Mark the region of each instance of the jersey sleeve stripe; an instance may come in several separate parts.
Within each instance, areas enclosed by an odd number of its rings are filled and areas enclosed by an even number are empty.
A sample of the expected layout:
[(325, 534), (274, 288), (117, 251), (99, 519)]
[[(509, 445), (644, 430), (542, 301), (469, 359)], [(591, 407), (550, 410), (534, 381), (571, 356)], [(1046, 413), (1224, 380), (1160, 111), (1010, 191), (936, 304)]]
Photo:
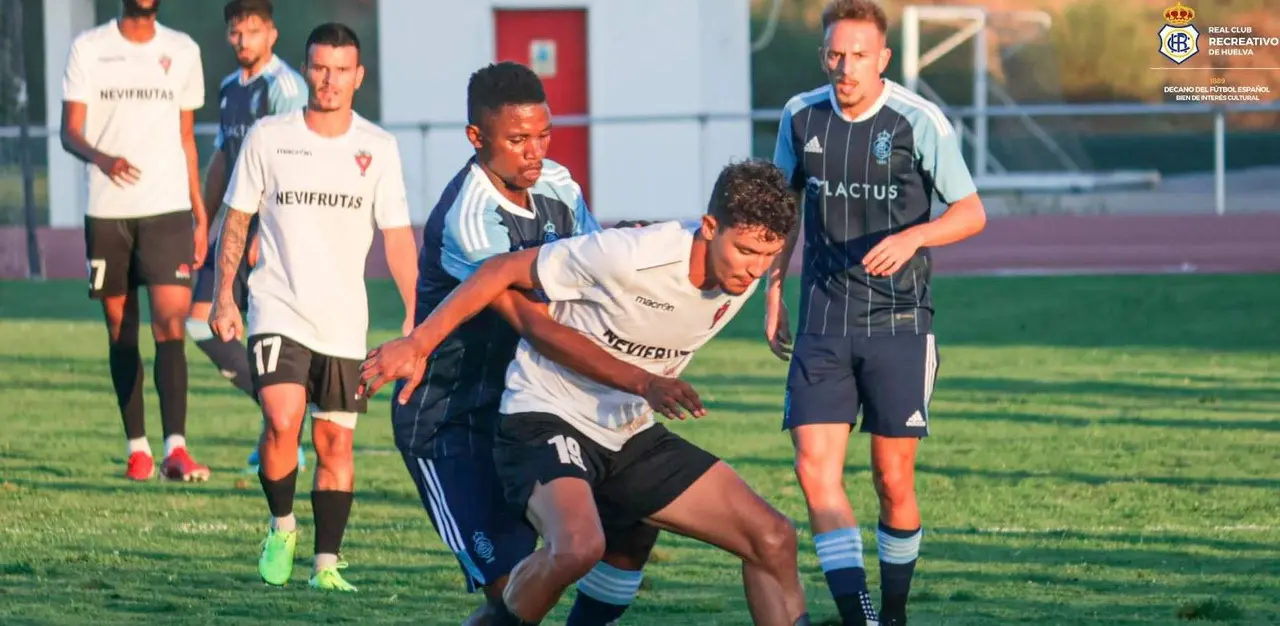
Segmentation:
[(784, 108), (792, 116), (804, 109), (829, 98), (830, 86), (822, 86), (809, 91), (798, 94), (791, 99)]
[(890, 97), (897, 100), (910, 107), (920, 111), (933, 123), (940, 136), (945, 137), (952, 133), (952, 127), (938, 107), (932, 103), (928, 102), (918, 95), (895, 85), (890, 87), (891, 91)]
[(484, 223), (486, 199), (481, 185), (473, 179), (468, 185), (462, 204), (461, 213), (459, 217), (460, 225), (460, 242), (465, 252), (469, 254), (488, 249), (489, 243)]

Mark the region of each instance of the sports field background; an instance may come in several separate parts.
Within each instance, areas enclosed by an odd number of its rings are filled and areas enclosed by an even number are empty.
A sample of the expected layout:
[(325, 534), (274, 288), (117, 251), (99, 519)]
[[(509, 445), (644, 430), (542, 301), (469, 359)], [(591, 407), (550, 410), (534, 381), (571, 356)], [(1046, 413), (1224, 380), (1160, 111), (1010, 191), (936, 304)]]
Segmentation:
[[(913, 595), (913, 624), (1175, 624), (1192, 617), (1236, 624), (1280, 624), (1280, 323), (1280, 280), (1274, 275), (1165, 275), (1001, 278), (941, 277), (935, 282), (941, 366), (933, 409), (932, 437), (920, 448), (918, 483), (926, 529)], [(384, 398), (374, 403), (357, 434), (357, 498), (344, 548), (356, 596), (326, 596), (306, 589), (313, 529), (305, 485), (296, 506), (304, 532), (292, 585), (282, 590), (264, 588), (254, 563), (267, 516), (257, 479), (237, 474), (256, 439), (258, 416), (192, 345), (188, 347), (191, 376), (189, 441), (195, 454), (215, 470), (209, 484), (127, 483), (122, 475), (124, 443), (107, 369), (100, 314), (78, 281), (0, 284), (0, 623), (378, 623), (457, 624), (477, 600), (462, 593), (459, 569), (432, 530), (391, 440)], [(694, 362), (687, 374), (709, 404), (710, 416), (672, 428), (726, 458), (775, 504), (798, 521), (802, 569), (814, 618), (836, 616), (816, 562), (786, 437), (777, 429), (785, 367), (771, 356), (759, 338), (761, 310), (758, 297)], [(734, 559), (706, 546), (664, 535), (640, 596), (624, 624), (749, 624)], [(847, 484), (863, 525), (871, 581), (878, 587), (866, 437), (854, 436)], [(371, 285), (376, 341), (388, 338), (399, 321), (398, 298), (388, 281)], [(148, 423), (154, 448), (160, 447), (159, 413), (149, 379), (151, 347), (146, 339)], [(546, 623), (562, 623), (572, 592)]]

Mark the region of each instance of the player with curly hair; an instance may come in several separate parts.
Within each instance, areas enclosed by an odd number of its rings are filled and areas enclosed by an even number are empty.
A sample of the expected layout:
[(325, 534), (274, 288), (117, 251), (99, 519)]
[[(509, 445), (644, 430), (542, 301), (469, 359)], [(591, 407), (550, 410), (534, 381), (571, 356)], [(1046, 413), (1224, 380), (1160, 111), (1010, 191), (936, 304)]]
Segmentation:
[[(790, 521), (753, 491), (728, 465), (655, 422), (655, 409), (642, 397), (603, 386), (546, 358), (527, 342), (521, 344), (507, 377), (494, 456), (507, 501), (523, 512), (544, 540), (542, 548), (522, 560), (512, 571), (497, 624), (524, 624), (542, 621), (568, 586), (588, 573), (604, 554), (607, 537), (644, 524), (707, 542), (742, 558), (744, 584), (752, 617), (757, 624), (808, 624), (804, 594), (798, 575), (795, 531)], [(796, 220), (795, 200), (781, 171), (767, 161), (751, 160), (727, 165), (717, 179), (706, 214), (695, 224), (668, 222), (640, 228), (609, 229), (491, 258), (456, 289), (408, 336), (372, 351), (361, 376), (372, 392), (389, 380), (405, 378), (412, 390), (443, 339), (512, 288), (541, 291), (550, 300), (553, 319), (593, 340), (616, 358), (662, 376), (678, 377), (700, 347), (715, 336), (743, 306), (783, 245)]]

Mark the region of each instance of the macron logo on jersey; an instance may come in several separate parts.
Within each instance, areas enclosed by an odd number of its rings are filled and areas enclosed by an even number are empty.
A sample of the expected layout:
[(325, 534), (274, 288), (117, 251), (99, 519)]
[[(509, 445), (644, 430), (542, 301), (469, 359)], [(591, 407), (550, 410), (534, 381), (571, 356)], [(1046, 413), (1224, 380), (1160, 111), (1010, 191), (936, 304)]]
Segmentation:
[(174, 91), (168, 89), (148, 88), (130, 88), (120, 89), (112, 88), (100, 90), (100, 100), (107, 101), (138, 100), (143, 101), (160, 100), (171, 101), (175, 99)]
[(606, 329), (604, 338), (609, 347), (630, 356), (658, 360), (687, 356), (690, 351), (644, 345), (620, 338), (612, 330)]
[(332, 193), (309, 191), (281, 191), (276, 193), (276, 206), (308, 205), (313, 206), (322, 206), (346, 209), (357, 210), (363, 206), (363, 196), (340, 193)]

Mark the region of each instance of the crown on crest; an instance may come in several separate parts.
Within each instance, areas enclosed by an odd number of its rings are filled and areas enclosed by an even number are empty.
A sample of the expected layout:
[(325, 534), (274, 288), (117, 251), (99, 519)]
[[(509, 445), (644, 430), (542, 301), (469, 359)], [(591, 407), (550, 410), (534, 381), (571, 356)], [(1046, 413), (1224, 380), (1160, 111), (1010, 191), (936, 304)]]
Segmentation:
[(1169, 8), (1164, 11), (1163, 16), (1166, 22), (1170, 25), (1177, 27), (1184, 26), (1191, 23), (1195, 17), (1195, 11), (1191, 8), (1184, 5), (1179, 1), (1174, 6)]

